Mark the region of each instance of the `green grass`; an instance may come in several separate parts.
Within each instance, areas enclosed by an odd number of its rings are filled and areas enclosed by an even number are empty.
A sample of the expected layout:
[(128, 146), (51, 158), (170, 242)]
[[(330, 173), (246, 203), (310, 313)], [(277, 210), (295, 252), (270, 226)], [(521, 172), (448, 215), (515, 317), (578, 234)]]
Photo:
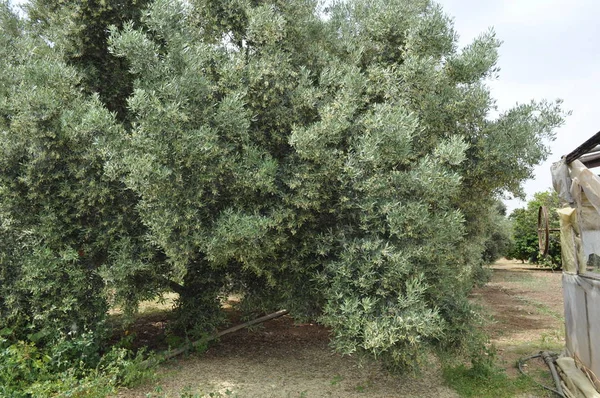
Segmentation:
[(330, 380), (331, 385), (336, 385), (345, 379), (341, 376), (342, 375), (337, 374)]
[(445, 366), (442, 370), (444, 379), (447, 385), (454, 389), (461, 397), (468, 398), (512, 398), (520, 394), (535, 392), (537, 396), (546, 396), (545, 391), (541, 389), (529, 377), (521, 376), (513, 379), (507, 376), (505, 372), (501, 369), (495, 368), (478, 369), (461, 364), (456, 366)]
[(562, 313), (558, 313), (547, 306), (547, 305), (523, 296), (516, 296), (515, 298), (527, 305), (528, 305), (536, 309), (540, 314), (544, 315), (548, 315), (556, 319), (556, 320), (563, 321), (564, 317)]
[(508, 282), (529, 283), (536, 284), (540, 279), (535, 277), (534, 273), (523, 271), (503, 270), (499, 270), (495, 269), (493, 273), (493, 277), (496, 282)]
[(539, 271), (521, 271), (499, 270), (494, 270), (492, 280), (492, 282), (504, 284), (505, 287), (512, 286), (518, 286), (521, 288), (534, 291), (542, 291), (548, 289), (548, 279), (540, 276)]
[(511, 345), (508, 349), (514, 353), (523, 356), (527, 356), (540, 351), (561, 352), (564, 348), (564, 326), (551, 331), (541, 333), (538, 340), (522, 342)]

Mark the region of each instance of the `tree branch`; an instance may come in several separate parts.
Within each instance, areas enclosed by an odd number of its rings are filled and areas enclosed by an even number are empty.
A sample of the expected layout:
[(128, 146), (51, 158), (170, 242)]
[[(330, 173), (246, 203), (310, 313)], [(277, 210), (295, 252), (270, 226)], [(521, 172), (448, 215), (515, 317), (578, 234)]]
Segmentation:
[(180, 295), (184, 294), (185, 289), (184, 286), (165, 277), (160, 277), (160, 280), (165, 284), (172, 290)]

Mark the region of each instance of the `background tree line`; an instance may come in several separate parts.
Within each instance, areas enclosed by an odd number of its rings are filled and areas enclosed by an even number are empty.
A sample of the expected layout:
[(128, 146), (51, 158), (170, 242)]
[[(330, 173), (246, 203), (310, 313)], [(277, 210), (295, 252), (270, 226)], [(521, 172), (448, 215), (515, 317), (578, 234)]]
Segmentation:
[(559, 220), (556, 210), (560, 208), (560, 201), (557, 194), (553, 189), (548, 191), (538, 192), (533, 195), (533, 199), (527, 202), (527, 207), (515, 209), (509, 216), (513, 231), (512, 240), (505, 255), (509, 259), (515, 259), (554, 268), (561, 268), (562, 265), (561, 260), (560, 237), (559, 232), (550, 232), (549, 237), (549, 248), (546, 256), (540, 253), (538, 231), (538, 211), (541, 206), (546, 206), (548, 210), (549, 229), (556, 229), (560, 227)]
[(535, 193), (532, 199), (526, 203), (526, 207), (514, 209), (509, 215), (505, 206), (500, 200), (496, 206), (490, 209), (492, 216), (489, 239), (485, 242), (485, 250), (483, 254), (485, 261), (490, 264), (503, 257), (542, 266), (558, 269), (562, 266), (561, 260), (560, 237), (559, 232), (549, 232), (549, 247), (547, 255), (540, 253), (538, 229), (538, 213), (540, 207), (545, 206), (548, 211), (549, 229), (558, 229), (560, 225), (556, 210), (560, 208), (560, 201), (557, 194), (554, 190), (549, 190)]

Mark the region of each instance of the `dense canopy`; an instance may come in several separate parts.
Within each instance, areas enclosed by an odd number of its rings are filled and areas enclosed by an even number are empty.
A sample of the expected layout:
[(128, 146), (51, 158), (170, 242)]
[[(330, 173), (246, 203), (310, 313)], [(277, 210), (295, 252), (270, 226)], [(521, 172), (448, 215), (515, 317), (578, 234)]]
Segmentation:
[(158, 0), (147, 2), (108, 0), (95, 5), (85, 0), (69, 2), (70, 7), (52, 7), (52, 1), (35, 0), (28, 9), (31, 19), (20, 21), (3, 5), (0, 39), (0, 211), (0, 326), (13, 328), (15, 336), (36, 332), (51, 341), (86, 329), (99, 333), (109, 303), (134, 309), (138, 301), (172, 290), (179, 294), (177, 326), (197, 335), (214, 330), (222, 323), (221, 301), (233, 292), (242, 297), (241, 308), (249, 314), (287, 307), (296, 319), (312, 318), (332, 328), (332, 346), (342, 353), (367, 352), (397, 367), (416, 365), (429, 346), (459, 347), (470, 334), (474, 314), (466, 296), (480, 279), (487, 239), (494, 231), (496, 200), (505, 192), (520, 194), (520, 185), (548, 154), (547, 143), (563, 120), (559, 103), (530, 102), (499, 113), (485, 81), (497, 77), (498, 40), (491, 30), (459, 50), (451, 19), (429, 0), (349, 0), (324, 6), (313, 0)]

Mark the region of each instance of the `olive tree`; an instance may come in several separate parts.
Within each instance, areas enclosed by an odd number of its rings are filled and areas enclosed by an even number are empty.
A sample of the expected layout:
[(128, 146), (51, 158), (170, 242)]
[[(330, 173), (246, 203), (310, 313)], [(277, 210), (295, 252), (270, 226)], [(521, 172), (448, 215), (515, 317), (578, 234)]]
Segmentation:
[(498, 41), (493, 32), (484, 33), (465, 48), (458, 49), (452, 23), (438, 5), (427, 0), (345, 1), (321, 9), (316, 1), (195, 0), (178, 2), (158, 0), (151, 4), (140, 23), (113, 28), (109, 41), (112, 54), (126, 59), (135, 78), (133, 95), (128, 99), (131, 132), (105, 147), (109, 175), (119, 177), (139, 199), (136, 208), (152, 245), (164, 252), (166, 267), (148, 267), (149, 280), (171, 279), (169, 285), (179, 293), (179, 318), (183, 326), (198, 325), (200, 331), (210, 330), (220, 322), (219, 301), (230, 292), (243, 293), (243, 306), (251, 312), (285, 306), (297, 317), (315, 317), (332, 328), (334, 348), (343, 353), (368, 352), (396, 366), (412, 365), (423, 357), (424, 349), (435, 345), (458, 346), (470, 332), (473, 311), (466, 298), (480, 272), (495, 201), (504, 190), (519, 194), (522, 181), (532, 175), (532, 168), (548, 155), (547, 143), (562, 120), (559, 103), (535, 102), (518, 105), (494, 118), (495, 104), (485, 81), (496, 75)]
[(506, 213), (507, 209), (504, 203), (498, 201), (497, 206), (490, 209), (492, 215), (490, 218), (490, 236), (485, 245), (485, 250), (483, 255), (483, 259), (490, 264), (503, 257), (508, 256), (508, 253), (513, 249), (514, 243), (512, 229), (512, 224)]
[[(91, 333), (96, 341), (100, 338), (109, 298), (105, 289), (111, 264), (117, 263), (121, 266), (129, 259), (142, 259), (159, 267), (162, 262), (160, 251), (146, 244), (145, 229), (135, 211), (136, 197), (121, 181), (109, 177), (104, 170), (107, 153), (103, 148), (126, 133), (96, 95), (88, 95), (80, 88), (81, 77), (75, 68), (66, 64), (58, 48), (17, 19), (6, 3), (1, 3), (0, 66), (3, 72), (0, 78), (0, 211), (0, 328), (17, 340), (34, 335), (34, 340), (50, 342), (58, 338)], [(133, 274), (136, 270), (130, 269), (129, 273), (121, 272), (121, 279), (127, 279), (129, 289), (122, 294), (142, 297), (151, 287), (152, 281), (144, 280), (143, 287)]]
[(212, 331), (222, 323), (221, 301), (233, 292), (242, 295), (241, 309), (250, 313), (285, 307), (297, 318), (314, 318), (332, 329), (332, 344), (340, 353), (368, 353), (395, 367), (415, 366), (432, 346), (458, 348), (472, 333), (474, 312), (466, 297), (481, 278), (498, 198), (504, 191), (521, 194), (521, 183), (548, 154), (547, 143), (563, 120), (559, 103), (539, 102), (518, 105), (499, 114), (485, 81), (495, 77), (499, 42), (491, 30), (459, 50), (451, 20), (436, 3), (426, 0), (351, 0), (323, 6), (312, 0), (156, 0), (143, 9), (144, 2), (70, 2), (66, 4), (35, 0), (29, 9), (30, 21), (19, 21), (2, 2), (0, 100), (0, 329), (21, 335), (74, 334), (86, 329), (98, 336), (110, 300), (134, 309), (138, 301), (169, 289), (178, 293), (177, 327), (200, 334)]
[(109, 25), (122, 26), (124, 22), (138, 21), (148, 0), (105, 0), (99, 1), (77, 0), (30, 0), (24, 4), (24, 9), (27, 13), (30, 27), (35, 33), (54, 45), (62, 60), (75, 69), (80, 76), (78, 84), (87, 94), (97, 93), (104, 106), (112, 112), (116, 113), (119, 120), (126, 123), (127, 109), (127, 97), (132, 93), (132, 80), (126, 60), (112, 56), (109, 52), (107, 44)]

